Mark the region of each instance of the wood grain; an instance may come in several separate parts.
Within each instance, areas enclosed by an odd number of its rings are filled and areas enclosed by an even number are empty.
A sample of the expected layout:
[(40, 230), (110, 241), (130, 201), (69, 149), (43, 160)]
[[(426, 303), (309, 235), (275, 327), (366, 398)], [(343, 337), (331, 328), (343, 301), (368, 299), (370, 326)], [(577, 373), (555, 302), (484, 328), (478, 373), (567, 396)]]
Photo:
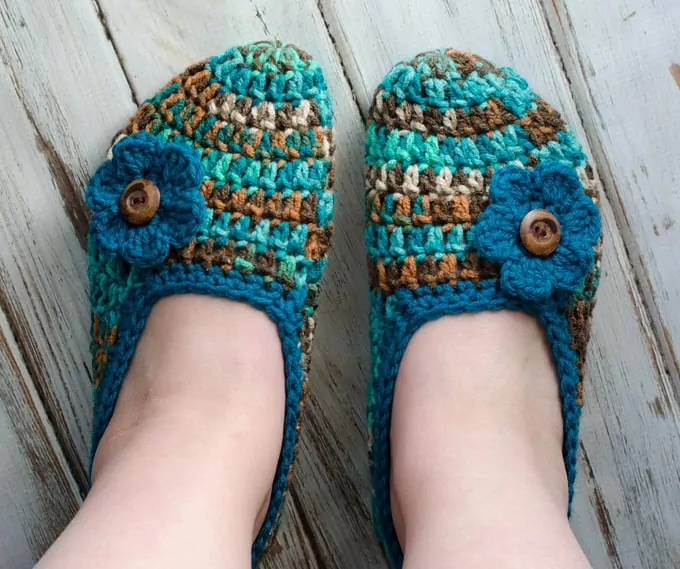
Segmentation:
[[(11, 530), (0, 538), (0, 553), (21, 567), (37, 557), (77, 507), (75, 480), (83, 486), (90, 422), (87, 288), (83, 247), (87, 220), (80, 188), (103, 158), (111, 137), (140, 102), (189, 64), (236, 45), (270, 37), (290, 41), (309, 51), (323, 66), (336, 105), (338, 209), (333, 251), (325, 280), (300, 457), (284, 523), (264, 567), (385, 567), (371, 529), (364, 386), (368, 371), (367, 299), (363, 241), (363, 122), (374, 87), (395, 62), (430, 48), (449, 46), (475, 51), (500, 64), (511, 64), (563, 113), (596, 157), (608, 192), (602, 203), (606, 241), (603, 279), (590, 348), (583, 435), (573, 526), (595, 569), (680, 567), (680, 476), (680, 408), (674, 395), (677, 281), (670, 245), (677, 227), (662, 216), (677, 214), (676, 167), (667, 153), (677, 145), (675, 123), (678, 100), (670, 56), (677, 53), (677, 37), (671, 34), (678, 12), (670, 0), (627, 0), (625, 6), (606, 0), (604, 13), (622, 15), (619, 22), (601, 22), (600, 9), (582, 0), (480, 0), (476, 2), (445, 0), (252, 0), (245, 2), (166, 0), (73, 0), (69, 3), (0, 1), (0, 198), (0, 310), (0, 338), (0, 473), (0, 523)], [(607, 48), (611, 37), (627, 49)], [(676, 113), (664, 123), (663, 109)]]
[(27, 569), (32, 566), (58, 535), (77, 509), (79, 498), (78, 490), (38, 396), (4, 313), (0, 312), (0, 442), (0, 526), (0, 567), (16, 569)]
[(595, 5), (584, 0), (543, 0), (555, 43), (571, 81), (590, 143), (613, 207), (656, 331), (661, 340), (666, 366), (673, 377), (676, 397), (680, 399), (680, 320), (675, 315), (680, 294), (680, 265), (677, 261), (677, 244), (680, 234), (680, 165), (676, 150), (680, 145), (680, 84), (677, 71), (680, 60), (680, 3), (673, 0), (632, 0), (622, 3), (615, 0), (603, 0)]

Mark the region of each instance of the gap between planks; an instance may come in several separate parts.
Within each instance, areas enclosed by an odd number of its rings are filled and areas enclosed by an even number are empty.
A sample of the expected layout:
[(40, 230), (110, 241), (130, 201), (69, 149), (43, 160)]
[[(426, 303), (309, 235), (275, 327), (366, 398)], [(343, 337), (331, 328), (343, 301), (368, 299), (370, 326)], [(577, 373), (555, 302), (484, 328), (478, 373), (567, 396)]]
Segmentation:
[(5, 526), (0, 541), (0, 558), (14, 567), (27, 567), (35, 563), (56, 538), (77, 510), (81, 499), (78, 486), (69, 469), (66, 458), (61, 450), (57, 437), (37, 394), (25, 361), (13, 336), (6, 314), (0, 310), (0, 413), (2, 444), (0, 448), (0, 468), (5, 486), (0, 495)]
[(130, 90), (131, 101), (138, 107), (140, 105), (140, 101), (136, 93), (117, 44), (109, 26), (106, 16), (100, 5), (100, 0), (92, 0), (93, 5), (98, 19), (101, 25), (107, 39), (111, 45), (123, 74)]

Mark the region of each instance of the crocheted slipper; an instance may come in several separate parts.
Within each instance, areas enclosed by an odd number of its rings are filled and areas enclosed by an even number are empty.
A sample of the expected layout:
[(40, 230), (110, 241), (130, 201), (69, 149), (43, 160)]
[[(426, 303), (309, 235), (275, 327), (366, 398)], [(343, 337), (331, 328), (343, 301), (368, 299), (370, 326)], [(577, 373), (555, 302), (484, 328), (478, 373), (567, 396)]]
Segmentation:
[(390, 505), (390, 426), (394, 384), (401, 359), (411, 336), (426, 322), (447, 314), (505, 309), (522, 310), (536, 316), (545, 328), (559, 376), (564, 424), (564, 454), (571, 503), (575, 473), (585, 353), (595, 292), (599, 282), (600, 232), (597, 185), (582, 148), (559, 114), (530, 89), (526, 81), (508, 68), (498, 69), (480, 57), (452, 50), (427, 52), (394, 67), (379, 86), (371, 109), (366, 144), (367, 223), (366, 232), (370, 274), (372, 367), (368, 401), (375, 525), (391, 566), (401, 567), (402, 555), (393, 524)]
[(251, 549), (255, 563), (275, 530), (294, 461), (313, 338), (320, 280), (326, 263), (332, 229), (333, 142), (331, 102), (321, 68), (307, 53), (287, 44), (264, 42), (236, 48), (188, 68), (143, 104), (116, 139), (108, 159), (91, 178), (85, 195), (92, 212), (88, 251), (92, 314), (92, 346), (95, 379), (92, 456), (110, 419), (135, 346), (152, 306), (163, 296), (182, 293), (200, 293), (244, 301), (265, 312), (278, 327), (284, 357), (286, 388), (284, 438), (266, 519)]

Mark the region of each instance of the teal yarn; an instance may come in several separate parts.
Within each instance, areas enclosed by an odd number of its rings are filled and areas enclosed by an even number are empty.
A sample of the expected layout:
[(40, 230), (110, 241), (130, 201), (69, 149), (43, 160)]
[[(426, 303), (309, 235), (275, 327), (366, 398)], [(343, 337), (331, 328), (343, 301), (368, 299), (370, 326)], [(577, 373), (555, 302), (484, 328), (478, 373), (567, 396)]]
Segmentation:
[(435, 57), (444, 54), (444, 49), (423, 55), (419, 59), (395, 65), (382, 81), (380, 87), (387, 95), (394, 94), (398, 103), (406, 101), (425, 107), (435, 107), (443, 112), (452, 108), (461, 108), (469, 111), (473, 106), (483, 105), (492, 98), (497, 98), (504, 102), (516, 115), (523, 115), (530, 108), (536, 97), (526, 81), (509, 68), (504, 68), (502, 74), (479, 74), (463, 77), (453, 60)]
[(558, 143), (548, 144), (537, 149), (529, 135), (521, 126), (508, 125), (503, 132), (497, 131), (490, 135), (484, 134), (471, 138), (458, 139), (453, 137), (424, 136), (416, 132), (402, 132), (372, 124), (368, 125), (366, 141), (366, 164), (379, 167), (397, 162), (404, 166), (415, 164), (422, 170), (428, 167), (433, 167), (438, 174), (444, 166), (450, 169), (484, 169), (488, 167), (496, 167), (516, 161), (526, 165), (532, 157), (568, 161), (576, 165), (585, 166), (585, 156), (571, 135), (565, 134)]
[[(390, 231), (383, 225), (370, 225), (365, 232), (365, 241), (367, 249), (371, 258), (386, 261), (395, 260), (401, 264), (408, 256), (413, 256), (417, 260), (422, 260), (426, 257), (431, 257), (440, 261), (446, 254), (454, 254), (460, 261), (464, 260), (473, 240), (472, 236), (475, 231), (475, 226), (465, 229), (462, 224), (454, 225), (445, 234), (441, 227), (432, 226), (426, 227), (419, 227), (405, 224), (404, 226), (396, 226)], [(381, 221), (387, 219), (386, 223), (391, 223), (392, 215), (381, 216)], [(390, 207), (386, 203), (383, 212)]]
[(319, 105), (319, 115), (320, 123), (325, 126), (330, 125), (332, 114), (330, 98), (325, 79), (319, 64), (303, 55), (294, 46), (282, 45), (275, 48), (278, 53), (271, 58), (271, 44), (267, 42), (253, 44), (253, 48), (246, 53), (234, 47), (223, 54), (211, 58), (206, 67), (213, 75), (211, 83), (219, 83), (222, 91), (233, 93), (238, 97), (250, 97), (254, 104), (269, 100), (277, 105), (287, 102), (298, 102), (306, 99), (313, 100)]
[[(404, 557), (393, 524), (390, 497), (390, 428), (394, 388), (402, 356), (412, 336), (425, 323), (445, 315), (505, 309), (524, 311), (534, 316), (543, 325), (557, 371), (564, 427), (563, 452), (571, 508), (576, 470), (583, 379), (590, 320), (600, 276), (600, 226), (597, 185), (582, 148), (559, 114), (533, 92), (526, 81), (509, 68), (498, 68), (478, 56), (451, 50), (427, 52), (394, 67), (377, 89), (369, 115), (366, 142), (366, 231), (370, 285), (371, 374), (368, 385), (368, 415), (373, 493), (373, 514), (376, 532), (391, 567), (400, 568)], [(556, 219), (560, 231), (554, 250), (539, 253), (530, 249), (520, 237), (520, 227), (526, 215), (541, 209)]]
[[(295, 460), (305, 387), (309, 371), (320, 285), (330, 246), (335, 199), (332, 191), (334, 146), (330, 97), (319, 65), (303, 50), (276, 42), (260, 42), (230, 49), (223, 54), (191, 66), (143, 104), (114, 141), (111, 156), (91, 178), (86, 194), (92, 213), (88, 246), (94, 380), (94, 408), (92, 458), (113, 413), (120, 389), (146, 320), (156, 302), (165, 296), (188, 293), (218, 296), (245, 302), (266, 313), (278, 328), (284, 362), (286, 396), (283, 440), (266, 518), (252, 546), (253, 566), (271, 541), (279, 520)], [(140, 181), (153, 185), (161, 199), (148, 220), (135, 220), (122, 196)]]

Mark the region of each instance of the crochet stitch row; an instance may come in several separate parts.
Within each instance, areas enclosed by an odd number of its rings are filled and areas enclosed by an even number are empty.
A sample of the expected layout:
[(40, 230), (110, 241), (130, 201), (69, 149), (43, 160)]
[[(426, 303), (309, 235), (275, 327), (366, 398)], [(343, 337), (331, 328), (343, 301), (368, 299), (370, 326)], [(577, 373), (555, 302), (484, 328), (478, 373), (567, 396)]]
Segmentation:
[(438, 173), (445, 167), (452, 170), (461, 169), (484, 169), (488, 167), (496, 167), (516, 161), (527, 165), (531, 156), (541, 160), (552, 159), (567, 161), (576, 166), (585, 166), (585, 156), (572, 133), (561, 131), (554, 133), (558, 141), (550, 141), (539, 147), (535, 146), (529, 134), (521, 126), (509, 125), (505, 129), (474, 137), (442, 137), (438, 135), (425, 136), (415, 132), (407, 132), (371, 123), (367, 129), (366, 148), (366, 163), (370, 166), (390, 166), (397, 162), (403, 165), (418, 164), (419, 170), (431, 167)]

